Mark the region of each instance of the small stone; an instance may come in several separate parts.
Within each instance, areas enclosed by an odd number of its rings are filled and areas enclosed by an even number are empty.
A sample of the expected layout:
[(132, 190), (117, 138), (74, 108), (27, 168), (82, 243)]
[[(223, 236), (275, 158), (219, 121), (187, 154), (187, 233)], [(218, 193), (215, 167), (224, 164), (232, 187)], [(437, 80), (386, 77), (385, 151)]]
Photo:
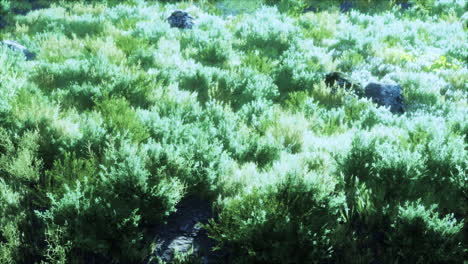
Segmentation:
[(17, 52), (21, 52), (25, 55), (26, 59), (27, 60), (31, 60), (35, 59), (36, 55), (32, 52), (30, 52), (27, 48), (15, 41), (9, 40), (3, 40), (0, 44), (5, 46)]
[(405, 112), (404, 99), (402, 93), (402, 89), (400, 85), (396, 85), (376, 83), (369, 83), (365, 88), (365, 96), (372, 99), (373, 102), (379, 104), (377, 105), (389, 107), (391, 112), (401, 114)]

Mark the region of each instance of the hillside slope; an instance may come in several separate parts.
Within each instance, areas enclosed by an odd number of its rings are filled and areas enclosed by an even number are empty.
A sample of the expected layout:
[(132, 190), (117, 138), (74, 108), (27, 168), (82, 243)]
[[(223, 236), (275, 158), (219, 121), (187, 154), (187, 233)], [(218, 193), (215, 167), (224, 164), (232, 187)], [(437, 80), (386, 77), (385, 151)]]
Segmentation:
[[(161, 229), (166, 222), (178, 234), (197, 229), (192, 237), (180, 235), (190, 244), (199, 233), (217, 253), (179, 252), (171, 263), (190, 263), (207, 260), (206, 253), (219, 263), (462, 263), (467, 257), (468, 154), (468, 54), (466, 1), (419, 1), (410, 8), (371, 9), (364, 3), (344, 9), (338, 2), (324, 7), (323, 2), (303, 13), (302, 1), (276, 1), (279, 7), (254, 5), (228, 12), (233, 6), (204, 2), (165, 3), (135, 0), (118, 3), (78, 3), (62, 2), (18, 16), (9, 15), (0, 34), (0, 40), (13, 40), (35, 55), (27, 58), (19, 46), (0, 44), (0, 263), (158, 263)], [(167, 18), (177, 9), (193, 16), (193, 27), (184, 29), (171, 26)]]

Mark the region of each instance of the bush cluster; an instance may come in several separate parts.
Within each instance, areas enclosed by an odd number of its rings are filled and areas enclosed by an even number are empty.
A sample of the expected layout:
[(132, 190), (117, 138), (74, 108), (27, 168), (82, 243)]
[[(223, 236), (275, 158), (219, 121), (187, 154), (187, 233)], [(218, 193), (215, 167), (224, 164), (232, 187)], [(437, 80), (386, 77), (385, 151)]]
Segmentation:
[[(214, 218), (204, 227), (228, 263), (460, 263), (466, 259), (468, 139), (466, 43), (466, 1), (454, 0), (413, 1), (414, 7), (405, 9), (380, 1), (355, 1), (356, 8), (348, 12), (339, 9), (342, 1), (311, 1), (294, 0), (258, 1), (266, 5), (256, 10), (233, 16), (222, 16), (215, 1), (57, 1), (22, 1), (0, 1), (0, 38), (16, 40), (38, 55), (30, 61), (16, 51), (0, 45), (0, 263), (142, 263), (151, 252), (152, 227), (167, 221), (181, 200), (195, 195), (214, 204)], [(403, 88), (407, 112), (399, 116), (363, 97), (363, 87), (370, 82), (397, 83)], [(176, 9), (186, 10), (196, 19), (195, 26), (190, 30), (171, 28), (166, 19)], [(336, 71), (343, 72), (360, 88), (327, 87), (325, 75)], [(314, 12), (301, 12), (310, 5), (318, 7)]]

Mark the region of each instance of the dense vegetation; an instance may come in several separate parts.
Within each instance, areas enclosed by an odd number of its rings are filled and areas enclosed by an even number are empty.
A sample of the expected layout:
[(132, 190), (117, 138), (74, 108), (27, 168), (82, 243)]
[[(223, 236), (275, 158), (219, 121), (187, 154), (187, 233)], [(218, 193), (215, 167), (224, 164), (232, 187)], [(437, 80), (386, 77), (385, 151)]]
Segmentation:
[[(396, 2), (361, 1), (356, 9), (341, 14), (338, 1), (309, 1), (291, 0), (265, 1), (266, 6), (233, 16), (224, 16), (214, 1), (208, 2), (144, 1), (135, 0), (103, 3), (60, 2), (22, 15), (13, 15), (12, 8), (32, 9), (31, 1), (2, 1), (0, 12), (5, 28), (0, 31), (0, 39), (14, 39), (37, 54), (36, 60), (26, 61), (23, 55), (0, 45), (0, 263), (142, 263), (151, 248), (149, 226), (164, 222), (183, 198), (194, 194), (214, 202), (218, 216), (205, 227), (221, 251), (230, 252), (230, 263), (462, 263), (467, 259), (468, 167), (468, 71), (467, 12), (465, 0), (418, 0), (413, 7), (403, 11)], [(357, 95), (361, 92), (324, 85), (324, 75), (334, 71), (344, 72), (361, 87), (372, 81), (401, 84), (408, 111), (398, 116)], [(172, 29), (165, 19), (176, 9), (184, 9), (197, 19), (192, 30)], [(318, 12), (301, 13), (308, 4), (317, 4)]]

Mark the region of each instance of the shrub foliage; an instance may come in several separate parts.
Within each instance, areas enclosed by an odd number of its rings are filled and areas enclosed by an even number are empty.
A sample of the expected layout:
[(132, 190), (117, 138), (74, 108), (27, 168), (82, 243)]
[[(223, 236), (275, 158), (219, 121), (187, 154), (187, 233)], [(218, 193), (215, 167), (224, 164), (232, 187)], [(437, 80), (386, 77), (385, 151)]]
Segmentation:
[[(28, 61), (22, 53), (0, 44), (0, 263), (143, 263), (151, 252), (152, 226), (166, 222), (184, 197), (195, 196), (212, 202), (216, 217), (203, 227), (229, 263), (464, 263), (467, 252), (468, 158), (466, 0), (370, 1), (261, 0), (255, 1), (23, 1), (0, 1), (0, 39), (16, 40), (38, 56)], [(368, 82), (397, 83), (402, 87), (408, 112), (398, 116), (362, 97), (364, 87)], [(166, 19), (176, 9), (187, 10), (197, 21), (191, 30), (171, 28)], [(327, 73), (341, 71), (357, 84), (351, 89), (325, 84)], [(188, 254), (179, 256), (175, 262), (196, 261)], [(234, 7), (226, 15), (224, 6)]]

